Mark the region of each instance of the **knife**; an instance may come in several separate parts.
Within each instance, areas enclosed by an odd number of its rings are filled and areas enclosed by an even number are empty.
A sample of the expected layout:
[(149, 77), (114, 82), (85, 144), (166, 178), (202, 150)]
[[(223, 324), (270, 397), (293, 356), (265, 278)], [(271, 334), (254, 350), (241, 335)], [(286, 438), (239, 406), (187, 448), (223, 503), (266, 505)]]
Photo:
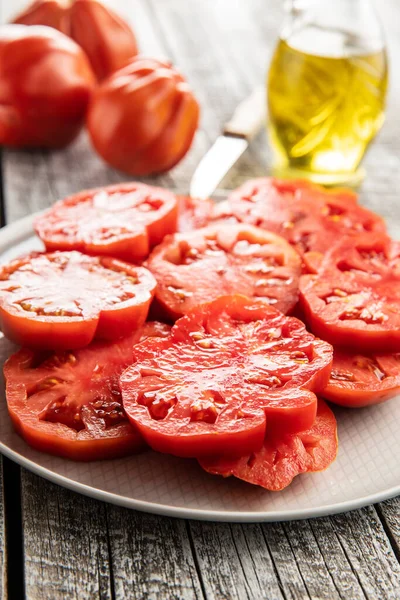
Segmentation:
[(237, 107), (232, 117), (224, 127), (222, 135), (218, 137), (199, 164), (191, 179), (190, 192), (191, 197), (206, 199), (212, 194), (220, 182), (247, 148), (250, 142), (264, 125), (266, 102), (264, 86), (259, 86)]

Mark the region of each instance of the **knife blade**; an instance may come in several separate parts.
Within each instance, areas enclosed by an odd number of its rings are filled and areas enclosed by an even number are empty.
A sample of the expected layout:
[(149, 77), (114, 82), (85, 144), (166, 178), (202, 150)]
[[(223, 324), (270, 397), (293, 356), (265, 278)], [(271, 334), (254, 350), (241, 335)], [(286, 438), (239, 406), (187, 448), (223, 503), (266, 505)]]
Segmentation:
[(190, 185), (190, 195), (197, 198), (204, 199), (209, 197), (223, 178), (247, 148), (250, 142), (263, 127), (265, 112), (265, 88), (259, 85), (236, 109), (232, 117), (223, 129), (223, 134), (219, 136), (198, 165), (192, 177)]

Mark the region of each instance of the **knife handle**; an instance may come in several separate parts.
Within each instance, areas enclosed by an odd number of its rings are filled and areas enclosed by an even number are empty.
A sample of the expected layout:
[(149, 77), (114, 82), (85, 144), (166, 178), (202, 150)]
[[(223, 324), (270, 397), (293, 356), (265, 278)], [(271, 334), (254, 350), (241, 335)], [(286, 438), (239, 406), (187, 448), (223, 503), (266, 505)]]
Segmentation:
[(266, 94), (264, 86), (259, 86), (253, 91), (251, 95), (242, 102), (236, 109), (232, 117), (224, 127), (223, 132), (226, 135), (231, 135), (237, 137), (241, 137), (250, 140), (260, 131), (264, 124), (266, 108)]

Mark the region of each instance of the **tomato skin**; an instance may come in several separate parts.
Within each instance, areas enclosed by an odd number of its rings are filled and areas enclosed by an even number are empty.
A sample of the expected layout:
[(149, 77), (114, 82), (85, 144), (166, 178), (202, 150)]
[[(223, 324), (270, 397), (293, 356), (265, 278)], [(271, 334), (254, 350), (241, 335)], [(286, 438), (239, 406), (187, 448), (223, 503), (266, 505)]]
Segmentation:
[(198, 126), (199, 114), (199, 105), (183, 76), (168, 63), (139, 56), (128, 65), (113, 74), (98, 87), (91, 100), (87, 117), (87, 126), (93, 146), (103, 159), (113, 167), (133, 175), (143, 176), (168, 171), (180, 161), (189, 149)]
[(12, 21), (13, 24), (31, 25), (41, 25), (55, 28), (56, 29), (67, 35), (69, 30), (68, 24), (67, 11), (65, 4), (58, 0), (35, 0), (30, 4), (20, 13)]
[(384, 402), (392, 398), (400, 392), (400, 354), (371, 354), (351, 353), (335, 348), (331, 374), (328, 384), (322, 393), (323, 397), (336, 404), (343, 406), (355, 408), (368, 406)]
[(77, 136), (81, 129), (90, 97), (95, 84), (95, 78), (84, 52), (73, 41), (54, 29), (38, 26), (8, 25), (0, 27), (0, 144), (17, 148), (30, 147), (58, 148), (66, 146)]
[[(125, 336), (143, 324), (146, 319), (155, 288), (156, 282), (149, 271), (108, 257), (101, 258), (89, 257), (76, 252), (55, 253), (48, 254), (34, 253), (0, 267), (0, 326), (5, 336), (20, 345), (32, 348), (61, 349), (72, 349), (86, 346), (95, 338), (114, 339)], [(108, 302), (110, 286), (113, 292), (112, 301)]]
[[(128, 421), (122, 410), (116, 411), (121, 405), (117, 382), (119, 374), (132, 361), (132, 347), (148, 337), (168, 336), (169, 327), (159, 323), (146, 323), (143, 327), (124, 339), (113, 342), (96, 341), (84, 348), (73, 352), (45, 353), (22, 349), (11, 356), (4, 365), (7, 402), (10, 417), (17, 432), (35, 449), (79, 461), (108, 459), (132, 454), (142, 449), (145, 445), (139, 433)], [(102, 412), (112, 409), (117, 416), (117, 422), (114, 426), (107, 425), (96, 405), (99, 398)], [(61, 408), (67, 407), (63, 418), (57, 421), (57, 408), (53, 408), (58, 396), (62, 397)], [(77, 419), (80, 423), (79, 428), (73, 426)]]
[(53, 27), (71, 37), (85, 52), (98, 79), (101, 80), (128, 63), (130, 59), (138, 53), (136, 38), (128, 24), (113, 11), (96, 0), (75, 0), (68, 6), (60, 0), (36, 0), (15, 18), (13, 22), (26, 25), (44, 25)]
[(238, 456), (261, 448), (266, 431), (293, 432), (309, 428), (315, 420), (317, 402), (315, 394), (326, 386), (331, 368), (332, 350), (330, 346), (306, 332), (303, 324), (296, 319), (288, 317), (264, 303), (252, 301), (242, 296), (221, 297), (214, 301), (195, 308), (173, 326), (170, 337), (165, 340), (147, 340), (134, 348), (135, 363), (121, 375), (120, 382), (124, 408), (129, 419), (137, 426), (147, 443), (155, 450), (185, 457), (195, 457), (219, 455)]
[(154, 249), (145, 264), (157, 279), (156, 300), (168, 316), (178, 318), (196, 306), (222, 295), (239, 294), (265, 302), (286, 313), (293, 309), (298, 299), (298, 284), (301, 271), (301, 260), (295, 250), (281, 237), (252, 226), (240, 224), (222, 224), (166, 237), (164, 241)]
[(319, 271), (317, 275), (302, 275), (300, 282), (300, 304), (307, 322), (315, 334), (328, 341), (334, 346), (374, 353), (396, 352), (400, 350), (400, 274), (398, 266), (400, 253), (400, 244), (391, 241), (387, 236), (379, 234), (369, 234), (344, 239), (331, 249), (320, 262)]
[(113, 11), (96, 0), (75, 0), (70, 7), (70, 35), (83, 49), (89, 58), (93, 69), (100, 81), (118, 69), (126, 65), (138, 52), (137, 42), (134, 33), (128, 24)]
[(386, 232), (386, 227), (382, 218), (357, 204), (357, 196), (353, 191), (344, 189), (329, 190), (307, 181), (299, 180), (282, 180), (271, 178), (260, 178), (247, 181), (231, 193), (227, 201), (216, 205), (212, 216), (213, 220), (235, 220), (254, 225), (276, 233), (285, 238), (302, 255), (305, 265), (305, 272), (309, 272), (307, 262), (308, 254), (316, 252), (323, 253), (345, 235), (357, 235), (364, 232)]
[(176, 230), (178, 209), (176, 196), (167, 190), (135, 182), (131, 182), (83, 191), (59, 201), (35, 220), (34, 227), (37, 234), (41, 239), (49, 252), (56, 250), (77, 250), (93, 256), (105, 255), (129, 262), (139, 262), (147, 257), (151, 248), (162, 241), (165, 235)]
[(296, 434), (286, 434), (274, 436), (266, 436), (263, 446), (260, 450), (250, 455), (243, 456), (238, 459), (217, 458), (203, 459), (199, 461), (203, 469), (210, 473), (226, 477), (233, 476), (252, 484), (260, 486), (271, 491), (280, 491), (289, 485), (294, 477), (302, 473), (319, 471), (324, 470), (335, 460), (338, 446), (336, 421), (334, 415), (324, 401), (319, 398), (316, 420), (310, 429)]

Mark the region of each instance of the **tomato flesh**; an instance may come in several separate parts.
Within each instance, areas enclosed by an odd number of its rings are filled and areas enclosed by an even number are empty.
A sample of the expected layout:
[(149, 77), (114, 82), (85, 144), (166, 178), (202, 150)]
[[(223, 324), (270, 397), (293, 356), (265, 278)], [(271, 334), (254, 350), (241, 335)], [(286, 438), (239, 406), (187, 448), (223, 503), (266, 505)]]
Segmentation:
[(137, 262), (146, 257), (152, 247), (161, 242), (164, 236), (176, 230), (177, 216), (177, 200), (174, 194), (166, 190), (138, 183), (126, 183), (81, 192), (58, 202), (35, 220), (35, 230), (44, 243), (48, 251), (61, 250), (77, 250), (92, 255), (106, 255), (130, 262)]
[(349, 407), (361, 407), (381, 403), (391, 398), (400, 392), (400, 353), (394, 354), (374, 354), (352, 353), (335, 349), (331, 375), (327, 386), (322, 393), (325, 398), (336, 404)]
[(284, 434), (276, 436), (266, 436), (264, 443), (261, 450), (241, 457), (237, 459), (221, 458), (201, 459), (200, 464), (207, 472), (225, 477), (232, 476), (271, 491), (280, 491), (289, 485), (294, 477), (302, 473), (320, 471), (326, 469), (336, 458), (338, 444), (336, 420), (332, 412), (323, 400), (319, 399), (315, 422), (310, 429), (294, 434)]
[(287, 317), (272, 307), (241, 296), (222, 297), (194, 309), (175, 324), (167, 340), (147, 340), (135, 348), (134, 355), (135, 363), (122, 374), (120, 381), (124, 408), (129, 418), (138, 428), (149, 445), (156, 450), (182, 456), (200, 457), (218, 454), (236, 456), (260, 449), (266, 430), (293, 432), (309, 428), (314, 421), (316, 412), (316, 397), (313, 392), (318, 392), (326, 386), (331, 367), (332, 349), (330, 345), (313, 337), (297, 319)]
[(372, 234), (345, 239), (325, 255), (317, 275), (303, 275), (300, 284), (300, 301), (306, 320), (314, 333), (336, 346), (346, 346), (355, 350), (386, 353), (400, 351), (400, 244), (393, 242), (384, 235)]
[(178, 196), (178, 219), (177, 232), (187, 232), (202, 228), (208, 225), (214, 206), (214, 202), (210, 199), (201, 199), (193, 198), (190, 196)]
[(177, 234), (168, 238), (152, 252), (146, 264), (157, 280), (156, 300), (165, 310), (168, 315), (176, 318), (185, 314), (195, 306), (223, 295), (241, 294), (270, 304), (285, 313), (289, 312), (297, 303), (299, 278), (301, 271), (301, 259), (292, 247), (282, 238), (276, 235), (251, 226), (240, 224), (231, 224), (204, 228), (192, 232)]
[(213, 219), (234, 220), (251, 224), (276, 233), (285, 238), (306, 259), (308, 252), (325, 252), (344, 235), (378, 231), (386, 232), (385, 222), (378, 215), (358, 205), (356, 194), (349, 190), (328, 190), (306, 181), (287, 181), (269, 178), (251, 179), (231, 193), (227, 201), (215, 206)]
[(145, 322), (156, 284), (152, 274), (142, 267), (138, 267), (107, 257), (90, 257), (78, 252), (55, 252), (47, 254), (34, 253), (0, 267), (0, 323), (3, 334), (21, 346), (51, 349), (69, 349), (86, 346), (94, 337), (113, 339), (126, 335)]
[(114, 342), (96, 341), (83, 349), (53, 353), (23, 349), (11, 356), (4, 366), (8, 410), (16, 430), (31, 446), (39, 450), (77, 460), (91, 460), (112, 458), (133, 453), (142, 448), (144, 443), (138, 431), (129, 422), (123, 410), (118, 382), (118, 378), (123, 369), (132, 362), (134, 345), (147, 338), (168, 335), (169, 327), (159, 323), (146, 323), (143, 327), (121, 340)]

